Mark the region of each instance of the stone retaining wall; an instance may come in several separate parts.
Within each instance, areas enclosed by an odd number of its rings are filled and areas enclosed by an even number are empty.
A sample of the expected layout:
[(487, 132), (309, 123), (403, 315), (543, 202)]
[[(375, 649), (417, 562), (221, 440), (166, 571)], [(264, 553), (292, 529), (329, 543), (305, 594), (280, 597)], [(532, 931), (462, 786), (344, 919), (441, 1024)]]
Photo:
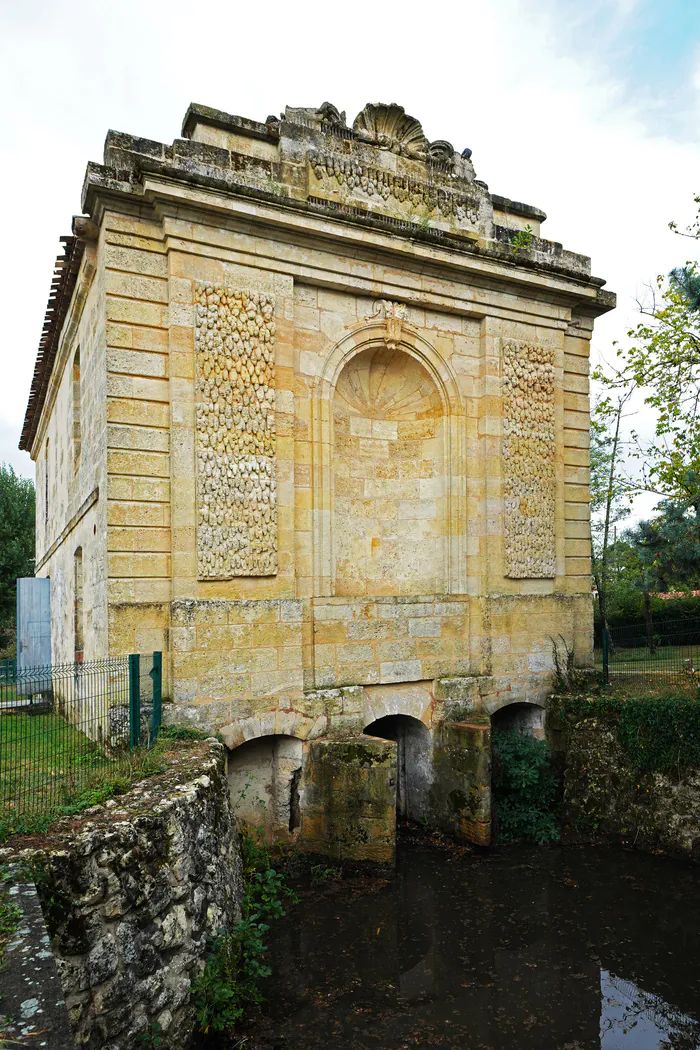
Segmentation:
[(238, 915), (242, 891), (240, 856), (226, 781), (223, 745), (209, 740), (187, 748), (175, 748), (167, 758), (173, 770), (138, 783), (127, 795), (55, 825), (48, 837), (0, 852), (0, 860), (25, 860), (39, 864), (38, 889), (77, 1045), (104, 1050), (127, 1050), (157, 1022), (164, 1047), (184, 1047), (194, 1026), (194, 1011), (190, 999), (191, 983), (204, 966), (208, 936), (229, 926)]
[(634, 769), (619, 742), (613, 725), (601, 716), (580, 719), (570, 726), (559, 718), (559, 701), (566, 698), (551, 697), (548, 734), (555, 752), (559, 753), (564, 764), (564, 819), (574, 835), (611, 839), (642, 850), (670, 853), (700, 861), (700, 769), (687, 769), (678, 777), (657, 772), (644, 774)]

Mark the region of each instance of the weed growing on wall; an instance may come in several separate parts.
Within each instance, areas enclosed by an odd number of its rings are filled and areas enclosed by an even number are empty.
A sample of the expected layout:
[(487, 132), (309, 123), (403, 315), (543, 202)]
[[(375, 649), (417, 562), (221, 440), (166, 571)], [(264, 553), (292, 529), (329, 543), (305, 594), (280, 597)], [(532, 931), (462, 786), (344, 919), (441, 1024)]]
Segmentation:
[(15, 878), (9, 867), (2, 865), (0, 869), (0, 972), (4, 964), (4, 956), (6, 947), (20, 923), (22, 916), (21, 910), (11, 899), (9, 893), (10, 885), (15, 882)]
[(269, 920), (285, 915), (284, 902), (296, 899), (282, 874), (275, 870), (270, 848), (256, 829), (242, 823), (240, 841), (243, 870), (244, 892), (240, 919), (230, 931), (222, 932), (211, 941), (211, 952), (204, 971), (192, 987), (199, 1027), (204, 1033), (231, 1031), (237, 1023), (264, 1001), (261, 984), (272, 972), (263, 960), (266, 951), (265, 937), (269, 929)]
[(582, 689), (586, 683), (586, 678), (575, 666), (575, 655), (573, 647), (569, 647), (565, 638), (560, 634), (557, 639), (550, 637), (554, 667), (555, 686), (558, 692), (565, 693), (575, 692)]
[(688, 769), (700, 769), (700, 702), (683, 698), (601, 697), (566, 697), (561, 700), (561, 713), (570, 727), (585, 719), (596, 718), (612, 729), (631, 767), (641, 774), (659, 773), (678, 778)]
[(510, 245), (513, 253), (517, 255), (521, 251), (528, 251), (531, 247), (534, 232), (532, 227), (529, 223), (524, 229), (519, 230), (511, 240)]
[(542, 844), (559, 840), (560, 836), (558, 819), (559, 797), (559, 785), (551, 764), (551, 758), (548, 743), (510, 731), (499, 731), (493, 733), (493, 769), (492, 782), (496, 816), (496, 840), (503, 842), (530, 840)]

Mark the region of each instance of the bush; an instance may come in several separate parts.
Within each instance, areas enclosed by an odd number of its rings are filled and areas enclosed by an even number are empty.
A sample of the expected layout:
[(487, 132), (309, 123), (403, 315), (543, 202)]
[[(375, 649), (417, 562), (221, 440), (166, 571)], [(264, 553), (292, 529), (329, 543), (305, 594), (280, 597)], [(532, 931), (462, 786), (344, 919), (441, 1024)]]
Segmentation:
[(559, 797), (559, 782), (552, 768), (549, 748), (546, 742), (521, 735), (513, 731), (498, 731), (493, 734), (493, 770), (492, 781), (496, 818), (496, 840), (503, 842), (530, 840), (541, 844), (560, 840), (558, 817)]
[(260, 982), (271, 975), (271, 969), (262, 961), (266, 951), (265, 936), (270, 928), (265, 919), (282, 917), (285, 913), (283, 901), (296, 899), (282, 875), (274, 869), (271, 849), (256, 829), (242, 823), (240, 839), (244, 886), (241, 919), (228, 931), (221, 932), (211, 941), (211, 952), (204, 970), (192, 987), (199, 1026), (202, 1032), (231, 1032), (245, 1015), (264, 1001)]
[[(610, 628), (637, 626), (642, 632), (646, 624), (643, 593), (630, 585), (625, 588), (617, 589), (609, 596), (606, 608), (606, 617)], [(700, 618), (700, 597), (689, 594), (677, 597), (664, 599), (655, 595), (651, 596), (651, 609), (654, 626), (661, 634), (666, 623), (673, 623), (678, 620)], [(596, 646), (601, 644), (600, 635), (601, 629), (597, 602), (595, 608), (595, 634)]]

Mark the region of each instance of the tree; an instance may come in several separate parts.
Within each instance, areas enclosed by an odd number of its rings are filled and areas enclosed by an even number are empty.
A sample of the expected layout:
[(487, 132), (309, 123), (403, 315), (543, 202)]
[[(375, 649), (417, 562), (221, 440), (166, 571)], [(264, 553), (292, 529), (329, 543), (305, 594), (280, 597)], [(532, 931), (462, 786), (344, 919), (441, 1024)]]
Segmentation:
[(673, 286), (683, 297), (687, 302), (689, 310), (696, 312), (700, 311), (700, 275), (694, 272), (693, 268), (687, 265), (672, 270), (669, 275), (669, 279)]
[(629, 533), (633, 544), (638, 547), (644, 546), (648, 553), (648, 563), (652, 586), (662, 592), (672, 589), (694, 588), (700, 578), (700, 518), (693, 507), (680, 502), (664, 501), (656, 508), (660, 513), (653, 519), (639, 523), (637, 527)]
[(16, 474), (11, 466), (1, 463), (0, 468), (0, 632), (7, 634), (16, 626), (16, 578), (34, 575), (35, 543), (35, 492), (33, 482)]
[(656, 508), (661, 512), (653, 519), (641, 522), (626, 535), (636, 550), (639, 558), (638, 585), (643, 592), (648, 647), (654, 652), (654, 636), (651, 606), (651, 591), (665, 591), (678, 588), (692, 588), (700, 576), (700, 517), (693, 506), (685, 502), (664, 501)]
[[(591, 419), (590, 446), (593, 573), (597, 590), (600, 619), (603, 627), (607, 626), (606, 609), (608, 595), (611, 546), (615, 539), (613, 526), (629, 514), (630, 510), (626, 499), (631, 487), (621, 469), (623, 449), (621, 429), (624, 411), (635, 389), (633, 383), (597, 400)], [(599, 369), (593, 375), (593, 379), (604, 380), (603, 371)]]
[[(614, 378), (602, 380), (609, 388), (624, 386), (632, 382), (644, 390), (644, 403), (655, 411), (655, 432), (652, 440), (638, 443), (636, 454), (641, 463), (642, 482), (638, 487), (671, 499), (691, 503), (700, 514), (700, 273), (696, 261), (688, 261), (685, 265), (674, 269), (668, 276), (659, 275), (649, 303), (639, 303), (643, 321), (628, 333), (633, 345), (618, 349), (619, 370)], [(696, 221), (683, 232), (672, 222), (669, 227), (675, 232), (696, 241), (700, 238), (700, 209)], [(700, 206), (700, 197), (695, 197), (695, 204)]]

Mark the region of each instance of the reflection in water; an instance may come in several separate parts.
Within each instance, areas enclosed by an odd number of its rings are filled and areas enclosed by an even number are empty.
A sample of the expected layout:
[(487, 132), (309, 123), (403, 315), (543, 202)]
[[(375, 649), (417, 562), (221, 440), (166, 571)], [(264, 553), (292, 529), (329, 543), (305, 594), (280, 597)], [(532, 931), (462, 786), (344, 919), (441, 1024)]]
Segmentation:
[(291, 914), (276, 927), (271, 951), (274, 974), (269, 990), (268, 1015), (251, 1034), (251, 1046), (302, 1050), (410, 1050), (433, 1047), (455, 1050), (691, 1050), (700, 1047), (700, 949), (697, 934), (700, 894), (696, 870), (664, 859), (606, 850), (516, 848), (459, 855), (411, 845), (401, 852), (396, 880), (371, 886), (349, 882), (330, 892), (310, 890)]
[(693, 1050), (700, 1045), (700, 1023), (677, 1010), (660, 997), (646, 992), (630, 981), (622, 979), (601, 969), (601, 1046), (602, 1050), (629, 1050), (648, 1047), (671, 1048), (675, 1050)]

